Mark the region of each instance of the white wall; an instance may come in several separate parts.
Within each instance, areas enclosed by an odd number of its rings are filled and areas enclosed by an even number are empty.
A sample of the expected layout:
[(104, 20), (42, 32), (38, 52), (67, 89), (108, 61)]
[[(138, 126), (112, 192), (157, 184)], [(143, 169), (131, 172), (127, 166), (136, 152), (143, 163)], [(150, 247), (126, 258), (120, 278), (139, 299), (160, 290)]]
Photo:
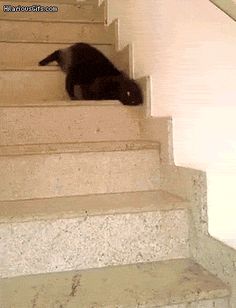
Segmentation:
[(109, 0), (109, 10), (110, 20), (119, 17), (122, 46), (130, 42), (134, 42), (135, 72), (136, 77), (151, 74), (153, 79), (152, 108), (152, 116), (172, 116), (174, 121), (174, 143), (175, 161), (177, 165), (188, 166), (208, 171), (209, 217), (210, 231), (212, 235), (224, 240), (236, 241), (236, 98), (236, 23), (213, 5), (209, 0)]

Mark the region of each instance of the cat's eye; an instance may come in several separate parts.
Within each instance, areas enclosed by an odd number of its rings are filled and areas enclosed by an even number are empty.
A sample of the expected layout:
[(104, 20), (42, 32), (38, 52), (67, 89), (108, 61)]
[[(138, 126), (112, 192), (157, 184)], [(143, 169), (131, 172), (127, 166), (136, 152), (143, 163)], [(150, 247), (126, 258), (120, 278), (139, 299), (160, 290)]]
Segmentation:
[(130, 96), (131, 92), (130, 94), (130, 91), (127, 91), (127, 95)]

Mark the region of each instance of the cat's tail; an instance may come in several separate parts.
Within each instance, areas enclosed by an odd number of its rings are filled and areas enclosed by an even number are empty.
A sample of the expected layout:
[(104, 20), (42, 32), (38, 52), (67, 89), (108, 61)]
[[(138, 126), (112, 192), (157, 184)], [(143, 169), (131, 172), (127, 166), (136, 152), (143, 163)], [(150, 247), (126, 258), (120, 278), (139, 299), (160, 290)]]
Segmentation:
[(41, 66), (44, 66), (51, 62), (56, 61), (57, 61), (58, 63), (59, 59), (60, 50), (57, 50), (55, 51), (51, 54), (42, 60), (38, 63), (40, 67)]

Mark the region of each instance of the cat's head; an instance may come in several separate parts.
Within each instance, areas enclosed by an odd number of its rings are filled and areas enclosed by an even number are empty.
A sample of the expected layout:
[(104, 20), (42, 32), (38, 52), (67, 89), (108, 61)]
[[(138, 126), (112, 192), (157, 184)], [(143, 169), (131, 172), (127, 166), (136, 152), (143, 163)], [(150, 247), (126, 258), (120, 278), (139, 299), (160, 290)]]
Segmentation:
[(133, 105), (133, 106), (142, 104), (143, 102), (143, 97), (142, 92), (138, 84), (133, 80), (126, 77), (124, 77), (119, 80), (119, 100), (125, 105)]

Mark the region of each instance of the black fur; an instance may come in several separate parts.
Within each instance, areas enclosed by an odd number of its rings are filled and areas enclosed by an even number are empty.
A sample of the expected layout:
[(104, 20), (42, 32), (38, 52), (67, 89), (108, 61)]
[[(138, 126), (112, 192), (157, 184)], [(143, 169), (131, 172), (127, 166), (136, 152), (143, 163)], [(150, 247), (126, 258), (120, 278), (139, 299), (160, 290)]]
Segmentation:
[(119, 100), (125, 105), (138, 105), (142, 103), (142, 94), (140, 89), (136, 83), (132, 80), (127, 77), (123, 74), (115, 76), (111, 76), (101, 77), (96, 78), (94, 82), (88, 85), (81, 85), (82, 96), (86, 100)]
[(73, 100), (77, 99), (74, 89), (75, 85), (79, 85), (81, 89), (83, 99), (88, 100), (104, 100), (108, 99), (119, 100), (124, 104), (129, 105), (138, 105), (143, 103), (142, 93), (136, 82), (117, 69), (100, 51), (86, 43), (77, 43), (65, 49), (57, 50), (38, 63), (43, 66), (51, 62), (56, 61), (61, 68), (66, 74), (66, 89), (71, 99)]

